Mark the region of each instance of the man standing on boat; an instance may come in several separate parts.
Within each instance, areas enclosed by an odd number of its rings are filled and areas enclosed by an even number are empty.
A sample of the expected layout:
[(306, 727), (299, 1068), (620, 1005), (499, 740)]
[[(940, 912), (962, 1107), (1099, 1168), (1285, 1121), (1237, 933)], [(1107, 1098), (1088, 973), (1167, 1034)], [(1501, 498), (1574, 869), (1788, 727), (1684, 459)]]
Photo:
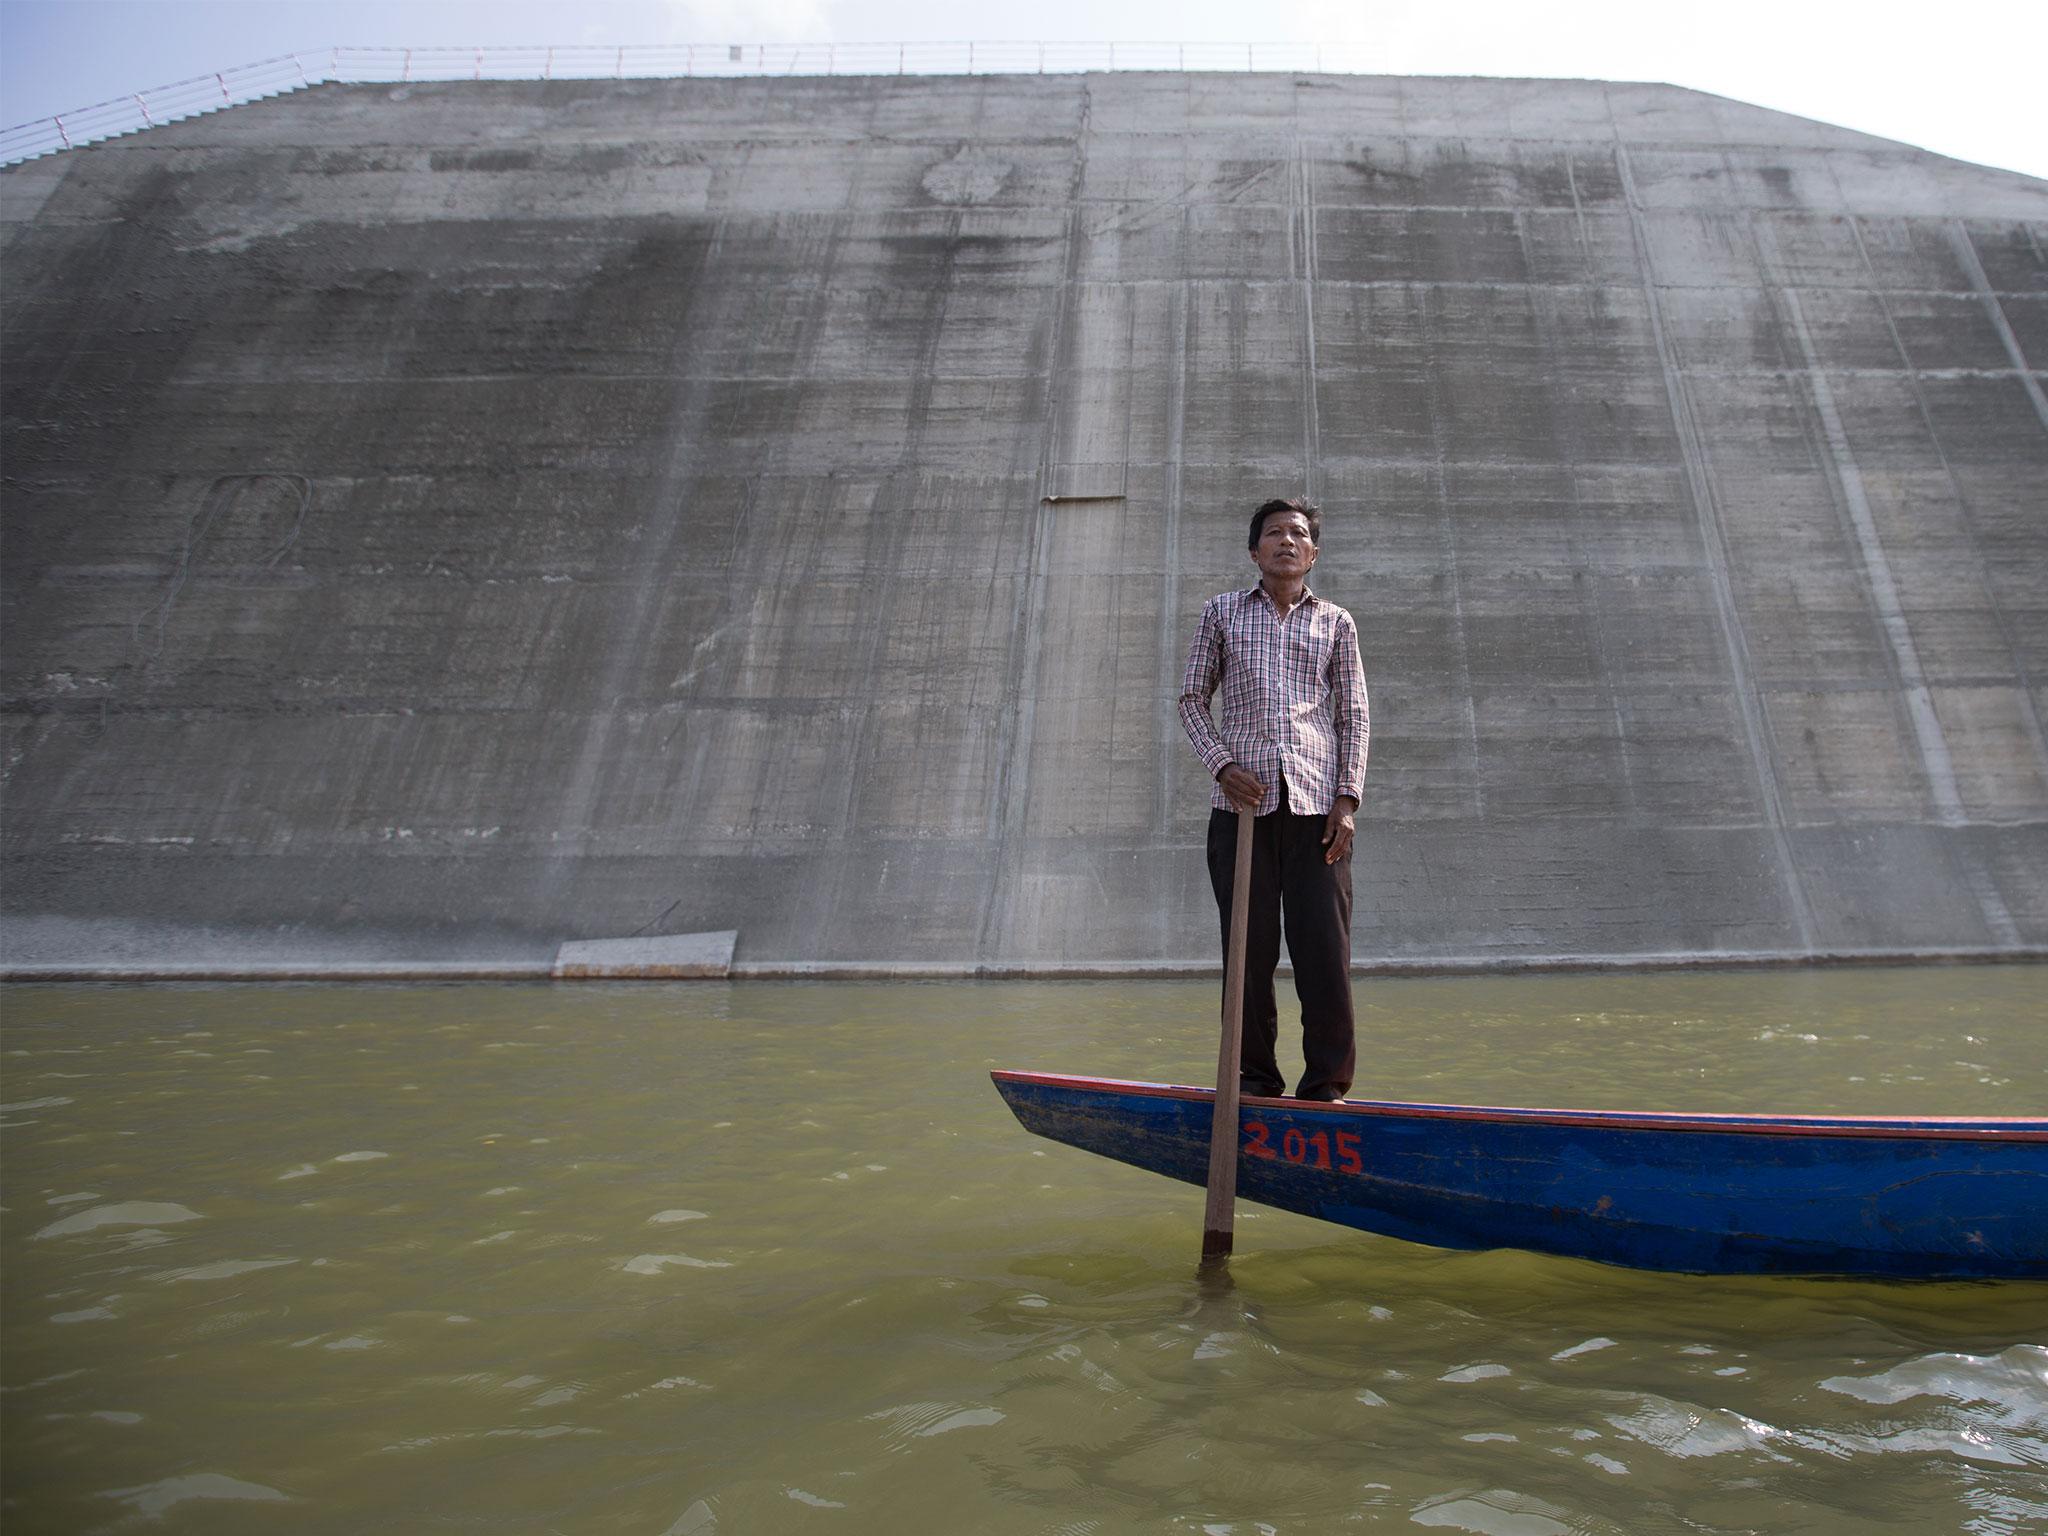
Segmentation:
[[(1228, 950), (1238, 809), (1255, 813), (1245, 969), (1241, 1091), (1280, 1096), (1285, 1088), (1276, 1060), (1277, 1010), (1274, 981), (1283, 918), (1302, 1015), (1305, 1069), (1294, 1096), (1321, 1101), (1341, 1100), (1353, 1082), (1355, 1059), (1350, 967), (1351, 854), (1369, 742), (1368, 700), (1354, 620), (1346, 610), (1318, 597), (1306, 584), (1319, 551), (1320, 510), (1303, 498), (1266, 501), (1251, 518), (1247, 548), (1261, 578), (1250, 588), (1218, 594), (1206, 604), (1186, 664), (1178, 711), (1189, 741), (1215, 782), (1206, 856)], [(1211, 718), (1210, 701), (1220, 687), (1223, 698), (1221, 729)]]

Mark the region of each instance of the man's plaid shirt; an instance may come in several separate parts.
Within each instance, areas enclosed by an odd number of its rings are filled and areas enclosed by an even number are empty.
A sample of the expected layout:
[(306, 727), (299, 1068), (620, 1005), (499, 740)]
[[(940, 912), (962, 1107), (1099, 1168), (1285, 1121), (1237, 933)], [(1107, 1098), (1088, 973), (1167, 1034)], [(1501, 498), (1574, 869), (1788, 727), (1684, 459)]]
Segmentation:
[[(1268, 787), (1256, 814), (1276, 811), (1283, 773), (1293, 814), (1327, 814), (1336, 795), (1360, 800), (1369, 744), (1368, 697), (1352, 615), (1306, 591), (1282, 621), (1263, 586), (1215, 595), (1205, 606), (1187, 661), (1178, 710), (1185, 732), (1212, 779), (1234, 761)], [(1212, 722), (1209, 704), (1220, 683), (1223, 695), (1221, 730)], [(1219, 787), (1211, 793), (1214, 808), (1232, 809)]]

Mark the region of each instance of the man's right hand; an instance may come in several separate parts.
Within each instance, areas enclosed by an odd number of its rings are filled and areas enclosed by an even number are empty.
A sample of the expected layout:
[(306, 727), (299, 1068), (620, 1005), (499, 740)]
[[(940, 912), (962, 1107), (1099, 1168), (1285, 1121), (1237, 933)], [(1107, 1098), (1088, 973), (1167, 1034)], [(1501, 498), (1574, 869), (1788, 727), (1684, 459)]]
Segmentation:
[(1217, 782), (1225, 797), (1241, 810), (1255, 813), (1266, 792), (1266, 786), (1247, 770), (1232, 762), (1224, 768), (1217, 778)]

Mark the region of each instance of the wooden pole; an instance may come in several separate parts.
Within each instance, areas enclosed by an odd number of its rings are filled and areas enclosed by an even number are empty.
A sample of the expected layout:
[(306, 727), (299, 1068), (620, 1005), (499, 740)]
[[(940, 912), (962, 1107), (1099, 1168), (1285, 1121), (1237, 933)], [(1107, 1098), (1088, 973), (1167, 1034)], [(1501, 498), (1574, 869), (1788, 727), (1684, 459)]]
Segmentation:
[(1251, 877), (1254, 812), (1238, 810), (1238, 828), (1216, 1088), (1210, 1140), (1202, 1263), (1206, 1266), (1227, 1262), (1234, 1245), (1234, 1200), (1239, 1147), (1239, 1091), (1245, 958)]

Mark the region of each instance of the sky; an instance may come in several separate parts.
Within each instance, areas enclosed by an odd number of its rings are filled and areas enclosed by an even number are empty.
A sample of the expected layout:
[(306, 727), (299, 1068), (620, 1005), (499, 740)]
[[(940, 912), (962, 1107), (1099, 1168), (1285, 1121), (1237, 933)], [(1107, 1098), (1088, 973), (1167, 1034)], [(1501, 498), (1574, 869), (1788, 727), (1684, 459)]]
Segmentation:
[(2048, 179), (2048, 110), (2043, 107), (2041, 60), (2048, 57), (2048, 0), (1987, 0), (1962, 8), (1879, 0), (1723, 0), (1710, 6), (1615, 0), (1543, 4), (1514, 0), (1038, 0), (1029, 9), (917, 0), (393, 0), (0, 0), (0, 128), (77, 109), (126, 94), (294, 51), (314, 52), (336, 45), (397, 47), (947, 41), (1289, 42), (1363, 46), (1373, 72), (1647, 80), (1686, 86)]

